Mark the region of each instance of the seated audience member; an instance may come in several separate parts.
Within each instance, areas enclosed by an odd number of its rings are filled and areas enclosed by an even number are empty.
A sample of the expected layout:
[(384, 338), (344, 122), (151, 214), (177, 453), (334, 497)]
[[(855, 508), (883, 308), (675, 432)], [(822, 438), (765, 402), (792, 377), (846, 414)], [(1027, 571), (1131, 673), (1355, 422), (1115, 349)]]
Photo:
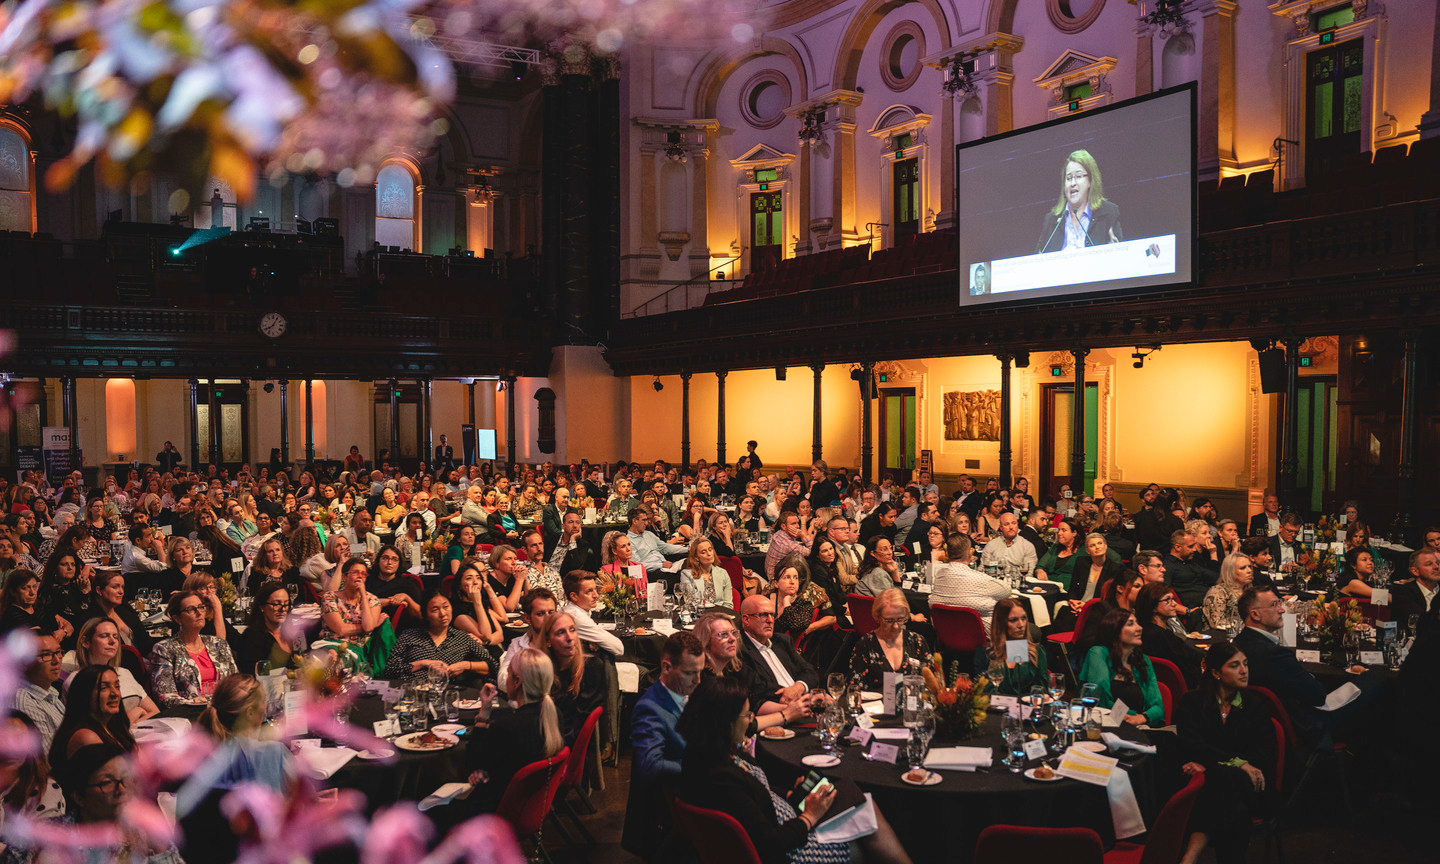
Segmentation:
[[(22, 817), (32, 820), (55, 820), (63, 817), (66, 809), (64, 795), (52, 774), (45, 751), (41, 749), (23, 754), (12, 754), (0, 763), (0, 803), (9, 818)], [(39, 734), (34, 722), (24, 713), (13, 713), (8, 716), (0, 715), (0, 735), (29, 738)], [(0, 855), (9, 864), (32, 861), (31, 850), (13, 846), (0, 849)]]
[[(703, 676), (724, 676), (738, 679), (751, 693), (760, 688), (751, 670), (740, 660), (741, 640), (744, 638), (728, 613), (712, 612), (702, 615), (696, 622), (693, 632), (704, 648), (706, 665)], [(794, 699), (789, 702), (767, 701), (757, 704), (754, 731), (785, 724), (810, 714), (808, 700)]]
[(1300, 568), (1299, 560), (1307, 551), (1305, 546), (1298, 538), (1304, 521), (1295, 513), (1285, 513), (1280, 519), (1279, 531), (1269, 538), (1268, 547), (1272, 561), (1271, 570), (1284, 578), (1288, 578)]
[(489, 569), (487, 579), (495, 599), (501, 604), (497, 612), (503, 612), (506, 616), (517, 609), (520, 597), (529, 589), (526, 578), (526, 571), (519, 559), (516, 549), (508, 544), (500, 544), (493, 548), (488, 559)]
[(52, 740), (48, 756), (52, 769), (62, 776), (68, 759), (85, 746), (96, 744), (109, 744), (128, 752), (135, 748), (130, 722), (123, 708), (119, 676), (113, 667), (95, 665), (79, 670), (71, 677), (65, 701), (65, 712)]
[(775, 633), (774, 600), (764, 596), (754, 596), (743, 600), (740, 615), (743, 637), (739, 654), (742, 664), (748, 669), (754, 684), (758, 702), (774, 701), (782, 704), (799, 698), (820, 686), (819, 676), (814, 668), (796, 652), (787, 635)]
[(152, 650), (149, 662), (155, 694), (167, 708), (187, 701), (208, 699), (219, 680), (238, 671), (227, 643), (219, 637), (203, 635), (205, 602), (193, 592), (182, 591), (172, 596), (166, 612), (176, 629), (176, 635), (157, 643)]
[(154, 642), (134, 609), (125, 599), (126, 591), (125, 577), (117, 571), (101, 571), (92, 584), (92, 600), (91, 607), (95, 616), (107, 618), (115, 622), (122, 644), (132, 646), (143, 655), (148, 653)]
[(1055, 542), (1044, 555), (1037, 560), (1034, 574), (1037, 579), (1059, 582), (1064, 592), (1068, 594), (1072, 583), (1074, 568), (1079, 565), (1083, 570), (1088, 563), (1088, 557), (1080, 554), (1083, 534), (1077, 521), (1072, 518), (1061, 519), (1055, 528)]
[(561, 532), (545, 564), (543, 582), (557, 597), (563, 595), (563, 575), (572, 571), (587, 569), (587, 563), (593, 550), (588, 542), (582, 536), (583, 521), (580, 513), (571, 511), (564, 514), (561, 521)]
[(156, 535), (156, 529), (147, 523), (138, 523), (130, 526), (128, 534), (130, 543), (121, 562), (121, 572), (126, 574), (137, 573), (158, 573), (166, 569), (166, 554), (163, 540)]
[(205, 602), (205, 621), (201, 633), (217, 636), (222, 639), (227, 638), (223, 607), (219, 597), (217, 583), (214, 577), (204, 570), (196, 572), (185, 580), (181, 590), (193, 593)]
[[(753, 713), (744, 684), (724, 677), (703, 679), (688, 700), (676, 727), (686, 743), (679, 786), (679, 798), (693, 806), (724, 812), (736, 819), (754, 846), (762, 864), (782, 864), (789, 861), (850, 861), (852, 850), (849, 845), (820, 843), (812, 835), (834, 800), (834, 786), (820, 785), (805, 798), (800, 815), (785, 798), (773, 791), (762, 768), (739, 750), (751, 725)], [(877, 832), (855, 843), (867, 861), (908, 862), (908, 857), (878, 807), (875, 811)]]
[(897, 532), (895, 521), (899, 512), (896, 506), (888, 502), (880, 502), (861, 522), (859, 528), (859, 542), (867, 547), (873, 545), (873, 538), (882, 536), (893, 542)]
[(1248, 536), (1270, 537), (1276, 535), (1281, 527), (1280, 503), (1278, 496), (1268, 491), (1263, 498), (1262, 512), (1251, 517), (1247, 533)]
[(1163, 558), (1166, 581), (1174, 588), (1180, 601), (1189, 609), (1202, 605), (1206, 593), (1214, 584), (1217, 575), (1210, 570), (1190, 563), (1195, 553), (1195, 537), (1184, 529), (1171, 533), (1169, 552)]
[(479, 680), (490, 676), (494, 659), (486, 647), (463, 631), (451, 627), (452, 613), (451, 603), (445, 595), (437, 592), (426, 598), (424, 609), (424, 626), (406, 629), (398, 638), (387, 659), (385, 677), (390, 679), (415, 680), (423, 678), (428, 671), (443, 671), (452, 682), (457, 681), (463, 686), (472, 686)]
[(532, 646), (538, 638), (545, 619), (558, 609), (555, 595), (545, 588), (533, 588), (521, 598), (520, 609), (527, 627), (524, 632), (512, 638), (499, 662), (496, 683), (500, 691), (508, 692), (509, 665), (518, 653)]
[(3, 587), (0, 591), (0, 633), (18, 629), (54, 630), (62, 643), (73, 634), (73, 626), (60, 614), (47, 612), (39, 603), (40, 578), (30, 570), (15, 568), (6, 574)]
[(876, 625), (876, 629), (857, 640), (851, 660), (851, 674), (859, 677), (862, 689), (879, 692), (883, 687), (884, 672), (904, 673), (913, 666), (920, 666), (922, 674), (929, 674), (930, 651), (924, 640), (918, 633), (906, 629), (912, 618), (904, 592), (898, 588), (890, 588), (881, 592), (875, 599), (872, 610)]
[(1139, 593), (1142, 587), (1148, 584), (1145, 577), (1133, 571), (1126, 571), (1116, 580), (1112, 596), (1095, 601), (1088, 611), (1084, 629), (1076, 637), (1076, 649), (1084, 651), (1097, 642), (1101, 622), (1109, 612), (1119, 609), (1133, 610)]
[[(469, 782), (476, 786), (467, 803), (470, 812), (495, 812), (509, 782), (524, 766), (552, 757), (567, 745), (561, 729), (561, 711), (551, 692), (558, 684), (551, 656), (533, 646), (516, 654), (509, 669), (507, 698), (515, 707), (482, 708), (471, 737), (466, 744), (466, 763), (470, 771)], [(488, 683), (482, 691), (482, 703), (487, 703), (497, 689)]]
[(1408, 564), (1413, 580), (1393, 587), (1391, 600), (1393, 620), (1399, 621), (1402, 627), (1407, 627), (1411, 615), (1422, 615), (1437, 605), (1433, 600), (1440, 589), (1440, 555), (1428, 548), (1420, 548), (1410, 554)]
[(152, 575), (136, 576), (136, 584), (141, 587), (149, 586), (158, 588), (164, 597), (184, 589), (184, 582), (200, 571), (196, 565), (195, 543), (187, 536), (172, 536), (168, 542), (167, 553), (170, 567)]
[(1269, 539), (1265, 537), (1248, 537), (1241, 540), (1239, 547), (1240, 554), (1244, 554), (1251, 559), (1253, 580), (1256, 587), (1263, 587), (1272, 585), (1272, 567), (1273, 561), (1269, 548)]
[[(581, 728), (593, 709), (604, 704), (607, 696), (607, 678), (603, 659), (588, 653), (576, 627), (575, 618), (563, 611), (547, 616), (541, 629), (539, 642), (535, 647), (547, 653), (554, 666), (555, 681), (552, 692), (559, 715), (559, 722), (566, 744), (573, 744)], [(512, 690), (518, 685), (512, 677), (509, 683)]]
[(103, 845), (99, 838), (109, 838), (116, 835), (103, 829), (121, 827), (119, 823), (121, 811), (133, 794), (134, 781), (131, 775), (125, 748), (107, 741), (80, 747), (62, 768), (51, 767), (66, 796), (66, 819), (83, 827), (101, 829), (95, 832), (81, 834), (82, 844), (65, 850), (81, 861), (139, 861), (148, 864), (185, 864), (174, 845), (150, 846), (148, 839), (142, 842), (129, 832), (119, 833), (123, 840), (112, 845)]
[(53, 554), (45, 563), (39, 587), (37, 603), (45, 615), (59, 615), (73, 627), (77, 628), (95, 614), (92, 609), (91, 586), (97, 575), (93, 567), (82, 562), (78, 554), (69, 550)]
[(561, 610), (569, 616), (582, 642), (595, 646), (617, 657), (624, 653), (623, 643), (610, 632), (603, 629), (593, 621), (590, 613), (599, 603), (595, 574), (584, 571), (574, 571), (565, 576), (564, 582), (567, 599)]
[(322, 623), (320, 639), (346, 643), (358, 650), (363, 650), (368, 644), (373, 634), (377, 632), (387, 620), (383, 612), (383, 601), (368, 592), (369, 567), (364, 558), (357, 556), (348, 559), (341, 569), (341, 578), (335, 589), (324, 593), (321, 599)]
[(1067, 599), (1071, 614), (1077, 614), (1085, 602), (1103, 596), (1106, 584), (1126, 572), (1119, 554), (1111, 550), (1105, 534), (1091, 533), (1084, 537), (1085, 554), (1078, 556), (1073, 568)]
[(122, 653), (118, 630), (112, 620), (100, 618), (92, 618), (82, 624), (75, 649), (62, 660), (62, 669), (68, 673), (93, 665), (105, 665), (116, 669), (121, 684), (123, 704), (132, 724), (159, 714), (159, 709), (131, 670), (121, 665)]
[(1327, 689), (1299, 663), (1294, 650), (1280, 645), (1279, 640), (1283, 622), (1283, 602), (1273, 588), (1259, 588), (1252, 586), (1242, 594), (1237, 607), (1246, 627), (1233, 641), (1246, 655), (1250, 669), (1250, 685), (1265, 687), (1279, 698), (1297, 733), (1308, 745), (1323, 746), (1332, 741), (1332, 733), (1343, 729), (1361, 712), (1379, 690), (1378, 681), (1372, 672), (1357, 676), (1352, 679), (1362, 693), (1348, 704), (1333, 711), (1321, 711), (1327, 695)]
[(176, 795), (176, 815), (183, 831), (185, 846), (181, 850), (187, 864), (231, 862), (238, 856), (238, 838), (221, 809), (221, 799), (243, 783), (253, 783), (281, 796), (292, 792), (298, 779), (294, 760), (283, 741), (260, 739), (264, 729), (266, 690), (255, 677), (248, 674), (232, 674), (219, 681), (213, 698), (195, 725), (219, 744), (181, 786)]
[(779, 515), (775, 533), (772, 537), (765, 557), (765, 580), (773, 580), (775, 569), (779, 562), (792, 552), (798, 551), (804, 556), (810, 553), (813, 543), (813, 537), (802, 523), (799, 514), (787, 509)]
[(1152, 664), (1141, 649), (1142, 629), (1133, 612), (1122, 608), (1106, 613), (1097, 635), (1097, 643), (1088, 650), (1080, 678), (1082, 684), (1096, 684), (1098, 704), (1104, 708), (1110, 708), (1118, 701), (1123, 701), (1128, 709), (1125, 722), (1134, 725), (1164, 726), (1165, 721), (1164, 706)]
[(996, 566), (1003, 569), (1009, 567), (1017, 569), (1023, 573), (1033, 572), (1037, 564), (1036, 550), (1030, 542), (1019, 536), (1019, 518), (1012, 512), (1007, 511), (998, 518), (998, 534), (988, 541), (983, 549), (981, 556), (982, 567)]
[(366, 584), (367, 592), (381, 599), (381, 609), (404, 608), (405, 621), (414, 622), (423, 616), (419, 599), (426, 594), (419, 578), (411, 574), (400, 572), (401, 554), (395, 546), (385, 545), (375, 555), (371, 575)]
[(685, 546), (668, 543), (649, 530), (650, 513), (642, 507), (635, 507), (629, 511), (627, 536), (631, 545), (631, 557), (643, 565), (652, 578), (662, 578), (661, 569), (667, 562), (666, 556), (684, 554), (688, 551)]
[(457, 530), (447, 551), (444, 565), (450, 575), (457, 575), (462, 562), (468, 558), (482, 558), (485, 554), (479, 547), (476, 530), (467, 524)]
[(1010, 596), (1010, 589), (1008, 585), (973, 568), (974, 549), (969, 536), (956, 532), (946, 539), (946, 551), (948, 562), (937, 570), (929, 601), (932, 607), (940, 605), (971, 609), (979, 614), (988, 631), (992, 611), (998, 602)]
[(1218, 864), (1244, 864), (1253, 817), (1265, 813), (1269, 806), (1272, 777), (1268, 776), (1276, 756), (1270, 709), (1265, 700), (1247, 693), (1249, 672), (1245, 653), (1231, 643), (1221, 642), (1211, 646), (1205, 658), (1205, 672), (1199, 687), (1181, 696), (1175, 707), (1175, 720), (1186, 775), (1203, 773), (1206, 778), (1190, 820), (1192, 831), (1181, 864), (1195, 864), (1207, 845), (1214, 848)]
[[(1024, 602), (1007, 596), (994, 603), (988, 627), (988, 642), (977, 648), (974, 658), (974, 670), (977, 677), (983, 677), (991, 667), (998, 665), (1004, 668), (1004, 676), (996, 691), (1001, 695), (1029, 696), (1032, 688), (1037, 685), (1049, 690), (1048, 658), (1044, 646), (1037, 644), (1030, 634), (1028, 611)], [(1007, 660), (1007, 641), (1022, 640), (1028, 644), (1029, 661), (1020, 663)]]
[(506, 617), (487, 577), (488, 565), (481, 559), (467, 558), (451, 582), (450, 595), (454, 626), (470, 635), (481, 643), (492, 647), (503, 644), (503, 627)]
[(663, 787), (674, 786), (679, 780), (685, 743), (676, 730), (676, 725), (687, 700), (698, 684), (705, 666), (703, 646), (691, 632), (678, 632), (670, 635), (662, 648), (658, 678), (636, 702), (631, 717), (632, 767), (622, 842), (623, 848), (648, 860), (658, 860), (670, 830), (669, 812), (663, 797)]
[(1373, 595), (1371, 585), (1375, 575), (1375, 562), (1373, 553), (1366, 546), (1355, 546), (1345, 552), (1344, 561), (1338, 581), (1343, 596), (1367, 600)]
[(717, 556), (714, 544), (710, 539), (703, 537), (691, 543), (687, 557), (687, 567), (680, 572), (680, 583), (682, 590), (702, 608), (717, 606), (733, 608), (734, 604), (731, 582), (728, 573), (717, 564)]
[(1199, 683), (1200, 669), (1205, 652), (1190, 645), (1184, 636), (1175, 631), (1173, 624), (1176, 619), (1176, 602), (1172, 589), (1162, 583), (1148, 583), (1141, 589), (1134, 603), (1134, 612), (1142, 627), (1142, 642), (1148, 656), (1167, 660), (1178, 667), (1188, 687), (1193, 688)]
[[(248, 674), (264, 674), (271, 670), (299, 668), (300, 656), (282, 631), (282, 626), (292, 607), (292, 600), (284, 583), (272, 580), (258, 584), (254, 595), (246, 629), (239, 642), (238, 668)], [(261, 663), (267, 664), (264, 673), (257, 672), (257, 666)]]
[(1245, 588), (1250, 587), (1254, 582), (1252, 561), (1241, 554), (1226, 556), (1220, 566), (1218, 582), (1209, 589), (1203, 599), (1203, 611), (1206, 624), (1209, 628), (1223, 630), (1231, 636), (1237, 635), (1244, 625), (1238, 610), (1238, 601)]
[(38, 731), (44, 751), (48, 753), (56, 733), (62, 722), (66, 707), (57, 685), (62, 673), (60, 642), (53, 633), (39, 633), (37, 637), (37, 655), (25, 669), (23, 682), (6, 700), (10, 708), (28, 718)]
[[(828, 632), (836, 622), (835, 615), (831, 613), (830, 597), (813, 580), (809, 562), (792, 552), (777, 568), (773, 597), (776, 613), (774, 620), (775, 631), (788, 637), (792, 645), (813, 634)], [(829, 539), (823, 537), (817, 539), (812, 550), (812, 557), (817, 552), (823, 555), (827, 549), (833, 557), (833, 545)]]
[[(645, 566), (633, 556), (633, 548), (630, 538), (626, 533), (618, 531), (609, 531), (603, 537), (601, 543), (601, 567), (597, 578), (608, 592), (615, 584), (632, 578), (631, 567), (638, 567), (643, 571)], [(562, 577), (570, 571), (562, 571)]]
[(899, 586), (905, 569), (896, 561), (892, 542), (881, 536), (873, 539), (861, 568), (862, 573), (854, 588), (854, 593), (867, 596), (876, 596), (885, 591)]

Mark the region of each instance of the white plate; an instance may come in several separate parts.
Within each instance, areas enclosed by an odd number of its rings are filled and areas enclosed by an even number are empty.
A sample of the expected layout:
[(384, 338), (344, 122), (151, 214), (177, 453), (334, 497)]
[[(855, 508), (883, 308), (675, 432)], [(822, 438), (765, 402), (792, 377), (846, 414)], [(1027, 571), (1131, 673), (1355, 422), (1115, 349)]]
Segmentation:
[(909, 770), (901, 774), (901, 780), (909, 785), (920, 786), (928, 786), (935, 785), (941, 782), (943, 778), (939, 772), (935, 771), (926, 771), (924, 780), (919, 781), (911, 779)]
[(1075, 743), (1073, 746), (1080, 749), (1096, 753), (1105, 753), (1108, 749), (1104, 743), (1093, 741), (1081, 741)]
[(759, 734), (759, 738), (771, 740), (787, 740), (795, 737), (796, 733), (792, 730), (779, 727), (772, 727), (763, 731)]
[(364, 760), (381, 760), (390, 758), (395, 755), (395, 751), (388, 749), (379, 749), (375, 750), (362, 750), (357, 753), (357, 757)]
[(862, 691), (861, 696), (862, 702), (880, 701), (884, 698), (881, 693), (873, 691)]
[(432, 744), (420, 744), (418, 738), (427, 733), (415, 732), (396, 738), (393, 743), (401, 749), (417, 752), (432, 752), (446, 749), (458, 743), (458, 739), (445, 735), (436, 735), (441, 740)]
[(438, 724), (432, 727), (430, 731), (438, 735), (443, 735), (455, 737), (457, 732), (466, 728), (463, 724), (453, 723), (446, 723), (444, 724)]
[(1050, 782), (1055, 782), (1062, 779), (1058, 774), (1052, 776), (1048, 778), (1037, 777), (1035, 773), (1036, 769), (1032, 768), (1033, 769), (1026, 769), (1023, 773), (1025, 777), (1034, 781), (1047, 783)]
[(840, 758), (836, 756), (820, 753), (822, 754), (812, 754), (802, 758), (802, 763), (808, 766), (820, 768), (831, 767), (840, 764)]
[(481, 700), (477, 699), (471, 700), (458, 700), (455, 704), (462, 710), (478, 710), (483, 704)]

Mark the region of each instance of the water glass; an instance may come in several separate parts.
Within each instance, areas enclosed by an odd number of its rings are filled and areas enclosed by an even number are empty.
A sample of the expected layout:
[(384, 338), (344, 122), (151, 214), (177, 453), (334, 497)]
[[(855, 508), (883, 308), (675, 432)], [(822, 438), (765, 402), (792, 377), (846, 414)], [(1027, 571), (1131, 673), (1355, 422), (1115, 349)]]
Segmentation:
[(991, 683), (993, 688), (998, 689), (1005, 678), (1006, 668), (1004, 661), (999, 659), (995, 659), (986, 670), (986, 675)]
[(460, 712), (459, 703), (460, 699), (459, 692), (454, 688), (449, 688), (445, 690), (444, 698), (444, 702), (446, 721), (453, 724), (458, 722), (460, 718)]
[(907, 742), (905, 753), (908, 767), (911, 771), (922, 768), (928, 749), (928, 739), (920, 727), (912, 728)]
[(1046, 702), (1047, 689), (1045, 685), (1035, 684), (1030, 688), (1030, 700), (1032, 708), (1032, 719), (1037, 723), (1044, 719), (1048, 710)]
[(1003, 719), (1002, 732), (1006, 747), (1006, 763), (1012, 773), (1017, 773), (1023, 768), (1024, 758), (1023, 748), (1025, 739), (1022, 722), (1016, 714), (1007, 713)]

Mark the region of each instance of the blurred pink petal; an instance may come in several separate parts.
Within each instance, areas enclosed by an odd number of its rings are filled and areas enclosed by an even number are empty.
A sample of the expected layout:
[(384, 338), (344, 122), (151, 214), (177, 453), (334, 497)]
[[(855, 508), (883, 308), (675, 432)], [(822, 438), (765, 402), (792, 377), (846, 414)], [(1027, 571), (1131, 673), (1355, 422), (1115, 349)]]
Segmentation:
[(471, 819), (453, 828), (442, 841), (420, 864), (450, 864), (461, 861), (471, 864), (525, 864), (526, 859), (510, 825), (498, 816), (486, 814)]
[(375, 815), (366, 838), (360, 864), (385, 864), (402, 861), (416, 861), (424, 855), (434, 831), (434, 826), (418, 809), (413, 803), (407, 802), (384, 808)]

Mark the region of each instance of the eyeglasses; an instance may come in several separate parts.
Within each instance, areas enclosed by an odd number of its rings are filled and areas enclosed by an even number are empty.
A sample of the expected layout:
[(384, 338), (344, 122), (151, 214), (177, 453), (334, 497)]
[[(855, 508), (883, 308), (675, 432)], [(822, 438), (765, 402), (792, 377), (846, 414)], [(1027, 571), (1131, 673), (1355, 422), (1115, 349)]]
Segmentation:
[(743, 617), (750, 617), (764, 619), (772, 619), (775, 617), (775, 613), (771, 612), (757, 612), (755, 613), (746, 613)]
[(62, 652), (53, 650), (43, 650), (38, 652), (35, 659), (40, 662), (47, 662), (62, 656)]
[(265, 604), (267, 607), (279, 610), (287, 610), (291, 608), (291, 603), (287, 601), (270, 601)]
[(737, 637), (737, 632), (734, 630), (728, 630), (715, 633), (714, 638), (724, 641), (734, 641)]
[(908, 616), (902, 616), (900, 617), (888, 617), (879, 619), (881, 622), (892, 625), (901, 625), (906, 623), (910, 620)]
[(201, 605), (196, 605), (192, 606), (187, 606), (183, 607), (178, 611), (182, 614), (203, 614), (205, 608)]
[(1064, 179), (1066, 183), (1073, 183), (1086, 180), (1089, 176), (1087, 172), (1080, 172), (1078, 173), (1066, 174)]
[(128, 781), (123, 778), (107, 778), (107, 779), (88, 784), (88, 788), (94, 788), (99, 789), (102, 793), (109, 794), (118, 788), (122, 788), (128, 786)]

